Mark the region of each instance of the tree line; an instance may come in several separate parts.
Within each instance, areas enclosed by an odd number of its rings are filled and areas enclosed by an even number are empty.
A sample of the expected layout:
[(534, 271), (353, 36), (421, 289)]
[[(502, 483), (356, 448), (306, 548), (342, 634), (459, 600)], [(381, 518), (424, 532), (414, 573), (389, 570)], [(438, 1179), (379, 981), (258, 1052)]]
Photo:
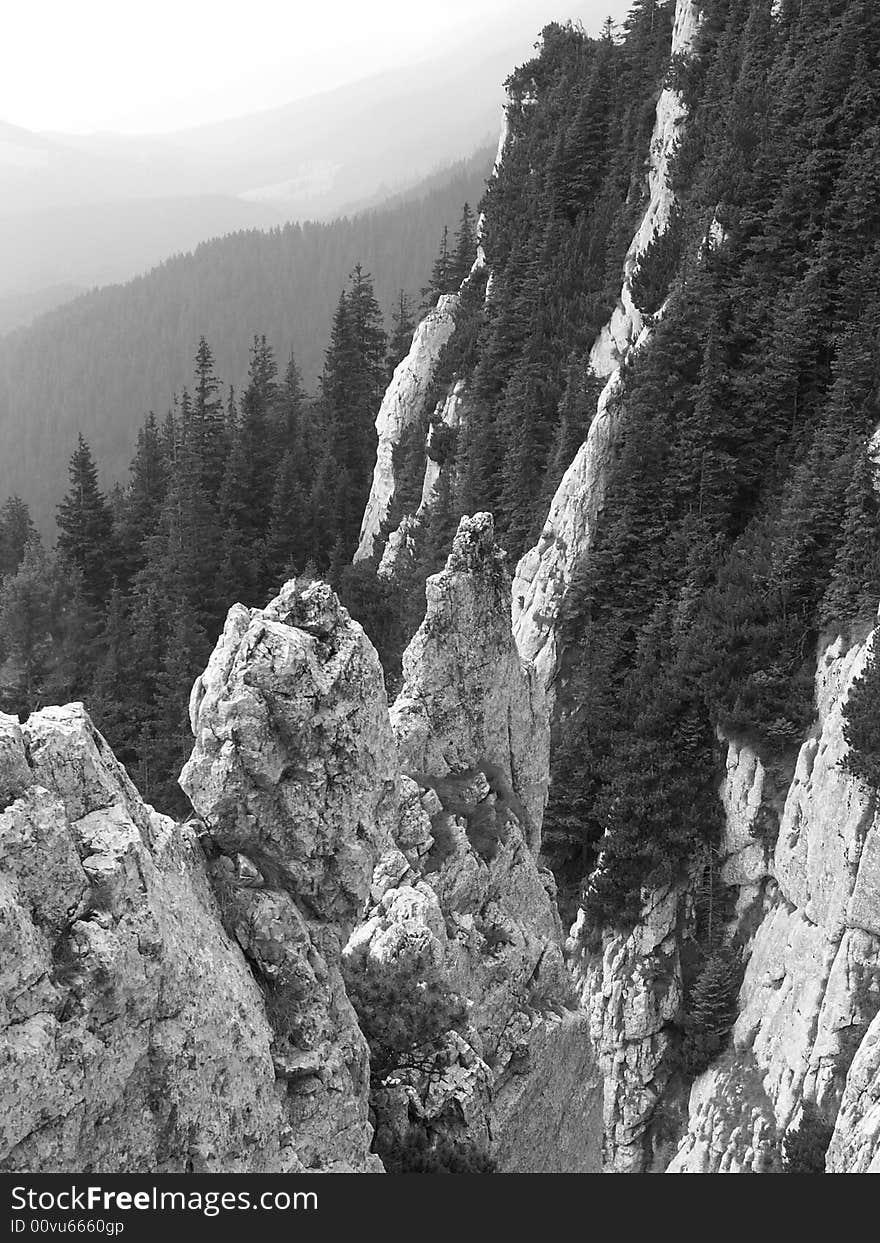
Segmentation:
[[(211, 347), (203, 336), (195, 353), (192, 377), (162, 421), (150, 412), (140, 427), (127, 483), (103, 494), (93, 451), (81, 433), (69, 462), (69, 488), (57, 507), (58, 542), (47, 549), (20, 497), (10, 497), (0, 512), (0, 710), (23, 715), (44, 704), (82, 698), (147, 797), (169, 811), (184, 809), (175, 779), (192, 746), (187, 716), (188, 687), (205, 664), (232, 602), (263, 605), (287, 578), (303, 573), (329, 576), (382, 642), (392, 632), (394, 609), (370, 570), (351, 566), (376, 456), (375, 415), (391, 374), (412, 343), (415, 306), (402, 290), (387, 333), (370, 274), (357, 264), (338, 298), (316, 396), (309, 397), (292, 354), (282, 372), (265, 335), (252, 340), (246, 385), (240, 395), (220, 381)], [(466, 202), (452, 249), (445, 228), (429, 281), (422, 291), (424, 307), (451, 289), (474, 259), (474, 215)]]

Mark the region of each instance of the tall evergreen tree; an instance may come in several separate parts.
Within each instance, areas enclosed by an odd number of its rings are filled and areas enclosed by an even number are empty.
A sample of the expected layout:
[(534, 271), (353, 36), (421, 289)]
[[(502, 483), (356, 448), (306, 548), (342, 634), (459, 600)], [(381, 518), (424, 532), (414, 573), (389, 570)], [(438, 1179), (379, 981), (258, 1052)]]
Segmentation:
[(0, 581), (8, 576), (16, 573), (24, 558), (25, 552), (29, 544), (40, 539), (31, 519), (29, 508), (19, 496), (10, 496), (0, 511)]
[(194, 360), (194, 381), (191, 416), (193, 454), (202, 476), (202, 484), (209, 500), (216, 501), (221, 484), (228, 450), (228, 431), (220, 391), (220, 383), (214, 372), (214, 356), (206, 340), (202, 335)]
[(433, 264), (429, 282), (421, 291), (422, 295), (422, 311), (426, 312), (435, 307), (440, 296), (451, 291), (450, 282), (453, 271), (453, 255), (451, 251), (448, 226), (444, 226), (439, 249)]
[(99, 607), (106, 597), (112, 584), (115, 564), (112, 517), (107, 503), (98, 486), (97, 471), (89, 446), (80, 433), (69, 467), (70, 489), (58, 507), (57, 520), (59, 529), (58, 548), (81, 574), (84, 597), (92, 607)]
[(391, 331), (389, 335), (386, 362), (386, 374), (389, 381), (399, 363), (406, 357), (411, 346), (415, 325), (411, 300), (404, 291), (400, 290), (392, 316)]
[[(371, 479), (376, 449), (375, 419), (385, 387), (386, 338), (370, 275), (357, 265), (351, 275), (348, 289), (341, 294), (334, 320), (321, 381), (321, 411), (325, 434), (332, 446), (330, 452), (336, 467), (335, 539), (331, 540), (329, 530), (321, 542), (332, 547), (337, 541), (344, 555), (350, 557), (354, 547)], [(318, 497), (319, 506), (327, 502)]]
[(464, 202), (458, 228), (455, 237), (448, 275), (450, 291), (457, 289), (470, 272), (476, 256), (476, 229), (473, 214), (469, 203)]

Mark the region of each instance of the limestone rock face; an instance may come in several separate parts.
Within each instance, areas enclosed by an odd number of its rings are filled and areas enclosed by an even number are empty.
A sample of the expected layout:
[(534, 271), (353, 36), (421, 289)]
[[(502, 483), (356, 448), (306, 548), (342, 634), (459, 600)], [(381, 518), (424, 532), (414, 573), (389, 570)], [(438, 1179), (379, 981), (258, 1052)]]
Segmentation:
[[(748, 747), (731, 745), (722, 797), (727, 814), (725, 876), (749, 898), (738, 903), (735, 929), (748, 954), (731, 1051), (697, 1081), (691, 1095), (689, 1124), (670, 1169), (674, 1172), (728, 1169), (761, 1171), (778, 1158), (781, 1136), (799, 1122), (803, 1101), (815, 1102), (828, 1122), (840, 1117), (828, 1168), (868, 1167), (875, 1156), (870, 1151), (874, 1020), (880, 1006), (880, 943), (877, 860), (880, 846), (876, 798), (840, 766), (847, 749), (843, 733), (847, 695), (854, 679), (861, 674), (876, 636), (849, 649), (838, 639), (820, 657), (816, 679), (818, 726), (801, 750), (779, 815), (779, 800), (768, 794), (767, 772)], [(780, 821), (774, 852), (763, 861), (746, 840), (763, 810)], [(730, 1096), (749, 1105), (748, 1118), (730, 1113)]]
[(145, 806), (80, 704), (38, 712), (24, 725), (0, 715), (0, 923), (4, 947), (0, 962), (0, 1166), (8, 1171), (259, 1171), (301, 1168), (286, 1133), (271, 1057), (271, 1034), (258, 988), (242, 956), (223, 929), (195, 833)]
[(772, 1102), (766, 1093), (762, 1077), (753, 1057), (746, 1050), (732, 1054), (726, 1054), (696, 1080), (690, 1092), (688, 1128), (684, 1139), (667, 1169), (667, 1173), (779, 1173), (781, 1145)]
[[(547, 686), (556, 664), (555, 622), (576, 566), (589, 549), (597, 512), (601, 506), (619, 416), (622, 369), (627, 359), (651, 334), (631, 296), (632, 272), (655, 231), (662, 233), (667, 226), (674, 198), (667, 181), (668, 164), (686, 111), (678, 93), (666, 88), (658, 99), (648, 172), (649, 203), (625, 259), (621, 296), (609, 321), (594, 344), (590, 362), (595, 375), (608, 379), (585, 441), (566, 472), (556, 492), (538, 544), (524, 555), (516, 570), (513, 589), (514, 632), (523, 658), (535, 662)], [(692, 0), (678, 0), (671, 53), (687, 53), (699, 26), (699, 5)]]
[[(44, 710), (24, 725), (1, 717), (0, 912), (7, 948), (0, 965), (1, 1161), (6, 1169), (379, 1171), (370, 1116), (387, 1131), (421, 1122), (430, 1135), (486, 1149), (504, 1170), (593, 1170), (598, 1162), (602, 1094), (585, 1015), (576, 1008), (551, 877), (536, 861), (547, 778), (548, 720), (540, 685), (516, 653), (509, 624), (509, 580), (487, 515), (463, 520), (447, 569), (430, 583), (427, 617), (405, 660), (406, 681), (391, 718), (376, 650), (326, 585), (291, 583), (262, 611), (235, 606), (190, 703), (195, 746), (181, 778), (199, 819), (181, 826), (147, 808), (80, 706)], [(352, 1001), (352, 972), (413, 981), (412, 969), (454, 995), (464, 1012), (424, 1046), (428, 1067), (403, 1069), (371, 1087), (369, 1049)]]
[(536, 862), (548, 769), (548, 717), (534, 671), (523, 666), (514, 645), (509, 620), (509, 581), (488, 514), (462, 519), (446, 569), (427, 581), (427, 617), (403, 657), (404, 685), (391, 713), (403, 766), (419, 790), (422, 829), (413, 803), (395, 834), (396, 847), (378, 865), (374, 887), (376, 899), (345, 949), (349, 972), (368, 971), (392, 983), (414, 969), (464, 1001), (468, 1021), (433, 1048), (433, 1070), (400, 1071), (374, 1097), (379, 1129), (403, 1139), (413, 1118), (432, 1133), (489, 1150), (504, 1170), (595, 1171), (601, 1131), (599, 1084), (585, 1016), (575, 1008), (552, 877)]
[(880, 1173), (880, 1013), (874, 1019), (859, 1047), (849, 1071), (843, 1098), (826, 1160), (826, 1168), (828, 1173)]
[(430, 384), (442, 350), (455, 329), (454, 312), (459, 300), (457, 293), (440, 297), (438, 304), (417, 326), (409, 352), (396, 369), (384, 396), (376, 420), (376, 427), (379, 440), (371, 490), (362, 522), (359, 544), (354, 559), (358, 561), (381, 553), (380, 534), (382, 524), (388, 517), (396, 486), (393, 457), (395, 447), (400, 443), (405, 431), (419, 424)]
[(264, 982), (273, 1029), (276, 1073), (287, 1085), (285, 1112), (304, 1164), (324, 1168), (362, 1168), (368, 1160), (368, 1051), (340, 975), (341, 950), (368, 900), (376, 860), (387, 845), (398, 808), (398, 773), (381, 668), (372, 645), (325, 584), (313, 583), (303, 588), (293, 581), (263, 611), (234, 606), (206, 670), (193, 689), (190, 708), (196, 746), (180, 780), (222, 854), (212, 872), (238, 942)]
[(290, 890), (311, 915), (349, 931), (367, 896), (373, 864), (389, 831), (395, 806), (396, 752), (387, 712), (382, 671), (373, 646), (326, 585), (317, 582), (301, 590), (294, 579), (263, 611), (234, 606), (206, 669), (193, 688), (190, 707), (195, 746), (180, 781), (198, 813), (208, 821), (214, 840), (226, 853), (243, 852), (266, 874)]
[[(461, 303), (462, 295), (486, 267), (486, 256), (481, 240), (486, 219), (481, 212), (476, 225), (477, 248), (471, 269), (456, 293), (440, 297), (437, 306), (419, 323), (407, 358), (398, 366), (383, 399), (376, 423), (379, 442), (371, 492), (366, 506), (355, 562), (374, 556), (379, 558), (378, 575), (389, 579), (411, 565), (428, 515), (437, 498), (444, 471), (443, 455), (437, 444), (439, 436), (454, 434), (467, 419), (469, 403), (465, 378), (457, 377), (432, 412), (426, 409), (426, 398), (443, 349), (455, 331), (455, 314)], [(385, 533), (397, 484), (394, 469), (394, 452), (428, 414), (432, 415), (425, 443), (425, 465), (421, 498), (414, 512), (404, 513), (394, 530)], [(499, 170), (509, 138), (509, 122), (505, 108), (493, 170)], [(485, 297), (489, 298), (492, 276), (488, 273)]]
[(495, 547), (492, 515), (480, 514), (462, 520), (445, 570), (426, 581), (427, 617), (403, 656), (403, 686), (391, 714), (404, 768), (412, 775), (422, 773), (438, 779), (473, 766), (482, 767), (488, 779), (508, 785), (516, 804), (514, 811), (526, 827), (533, 850), (538, 848), (549, 774), (549, 720), (543, 691), (533, 668), (521, 660), (513, 641), (508, 614), (510, 583), (503, 556)]
[(680, 895), (676, 890), (665, 890), (649, 897), (638, 925), (628, 934), (605, 933), (599, 954), (585, 947), (583, 911), (572, 930), (567, 949), (581, 1004), (588, 1011), (592, 1036), (604, 1082), (604, 1168), (611, 1173), (639, 1173), (647, 1170), (652, 1158), (650, 1126), (669, 1077), (663, 1066), (670, 1042), (669, 1026), (681, 1007), (681, 968), (677, 930)]

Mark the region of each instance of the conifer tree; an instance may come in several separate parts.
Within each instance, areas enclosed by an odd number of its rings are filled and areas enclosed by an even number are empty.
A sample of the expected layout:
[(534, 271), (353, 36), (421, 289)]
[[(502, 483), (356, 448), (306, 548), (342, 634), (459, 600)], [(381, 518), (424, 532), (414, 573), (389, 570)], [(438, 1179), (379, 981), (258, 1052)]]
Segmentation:
[(131, 464), (129, 485), (123, 497), (123, 503), (116, 530), (119, 552), (120, 582), (127, 585), (144, 564), (147, 542), (156, 529), (168, 485), (169, 463), (165, 441), (154, 414), (150, 411), (138, 433), (136, 452)]
[(386, 375), (389, 382), (398, 364), (405, 358), (409, 351), (415, 328), (411, 300), (404, 291), (400, 290), (392, 317), (391, 331), (389, 335), (386, 362)]
[(6, 577), (16, 573), (24, 558), (25, 552), (30, 543), (40, 539), (32, 521), (28, 507), (19, 496), (10, 496), (0, 511), (0, 583)]
[(304, 564), (302, 534), (306, 518), (305, 499), (293, 452), (288, 449), (279, 464), (272, 493), (266, 542), (266, 559), (268, 572), (273, 585), (280, 586), (285, 571), (295, 564)]
[(117, 758), (126, 765), (136, 759), (136, 733), (134, 726), (130, 673), (133, 651), (124, 595), (118, 586), (114, 586), (107, 601), (99, 637), (99, 655), (88, 698), (90, 710), (100, 729), (111, 742)]
[(191, 416), (193, 455), (202, 476), (202, 485), (209, 500), (215, 502), (221, 485), (228, 449), (228, 430), (220, 392), (220, 383), (214, 373), (214, 356), (206, 340), (202, 335), (194, 360), (194, 383)]
[(800, 1119), (796, 1128), (787, 1132), (783, 1142), (783, 1173), (806, 1174), (826, 1174), (826, 1154), (835, 1128), (826, 1122), (813, 1102), (804, 1100)]
[(53, 625), (56, 617), (57, 587), (54, 562), (37, 541), (30, 541), (26, 547), (23, 558), (15, 573), (6, 577), (0, 585), (0, 710), (13, 714), (26, 714), (45, 703), (44, 694), (56, 655), (53, 649)]
[(880, 662), (873, 644), (862, 672), (854, 681), (849, 691), (845, 707), (844, 737), (849, 749), (843, 761), (843, 767), (871, 790), (880, 790)]
[(465, 201), (455, 238), (449, 270), (448, 280), (451, 292), (455, 291), (470, 272), (476, 256), (476, 230), (473, 214), (469, 204)]
[[(375, 419), (385, 387), (386, 338), (370, 275), (357, 265), (351, 275), (348, 289), (341, 294), (335, 315), (323, 373), (320, 382), (323, 429), (326, 439), (331, 443), (317, 469), (328, 476), (334, 464), (337, 472), (333, 486), (337, 492), (333, 500), (336, 520), (320, 539), (321, 546), (332, 548), (338, 541), (342, 556), (350, 557), (354, 548), (374, 466), (376, 446)], [(312, 491), (320, 509), (330, 501)]]
[(448, 226), (444, 226), (438, 253), (434, 261), (429, 282), (421, 291), (423, 300), (422, 307), (423, 314), (435, 307), (440, 296), (450, 292), (450, 282), (453, 271), (453, 255), (450, 248), (449, 233)]
[(267, 584), (264, 544), (269, 520), (269, 507), (277, 464), (277, 430), (281, 400), (273, 351), (264, 338), (255, 337), (252, 348), (248, 384), (242, 398), (240, 415), (227, 461), (219, 502), (218, 522), (222, 523), (223, 554), (218, 559), (217, 597), (221, 613), (236, 599), (242, 598), (255, 603), (261, 596)]
[(823, 625), (833, 627), (839, 631), (860, 620), (874, 618), (880, 598), (880, 498), (878, 494), (877, 468), (864, 445), (859, 445), (855, 453), (851, 477), (846, 492), (846, 510), (842, 528), (840, 544), (835, 557), (830, 581), (822, 603), (821, 620)]
[(59, 529), (58, 548), (82, 576), (82, 587), (85, 598), (92, 607), (100, 607), (112, 584), (115, 555), (112, 540), (112, 519), (108, 505), (98, 486), (97, 470), (89, 447), (81, 434), (69, 465), (70, 489), (58, 507), (57, 520)]

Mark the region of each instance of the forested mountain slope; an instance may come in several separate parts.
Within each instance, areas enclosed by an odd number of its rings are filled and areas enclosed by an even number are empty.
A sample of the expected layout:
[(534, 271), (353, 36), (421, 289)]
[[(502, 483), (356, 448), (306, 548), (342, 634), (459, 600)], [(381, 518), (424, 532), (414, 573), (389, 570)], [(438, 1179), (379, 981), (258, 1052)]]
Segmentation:
[(356, 262), (373, 273), (380, 305), (389, 317), (400, 288), (415, 296), (425, 282), (445, 224), (454, 229), (463, 201), (478, 202), (492, 161), (489, 148), (431, 178), (426, 195), (411, 194), (387, 211), (377, 210), (326, 224), (292, 224), (266, 232), (251, 231), (220, 238), (165, 262), (141, 279), (90, 293), (0, 341), (0, 497), (17, 490), (29, 503), (38, 526), (50, 532), (57, 498), (64, 486), (66, 462), (79, 432), (93, 444), (107, 484), (124, 477), (132, 453), (136, 430), (147, 410), (163, 415), (174, 393), (188, 382), (198, 338), (205, 334), (215, 351), (218, 375), (238, 388), (246, 381), (249, 348), (255, 334), (265, 334), (285, 360), (292, 348), (309, 389), (320, 371), (334, 304)]
[[(580, 916), (573, 949), (606, 1074), (606, 1159), (610, 1169), (639, 1170), (663, 1161), (693, 1077), (714, 1064), (693, 1087), (688, 1135), (674, 1169), (800, 1169), (825, 1155), (842, 1098), (851, 1129), (861, 1083), (877, 1084), (870, 1023), (880, 1004), (877, 882), (878, 666), (868, 634), (880, 599), (880, 531), (876, 470), (880, 309), (880, 15), (864, 0), (770, 4), (768, 0), (633, 5), (626, 41), (582, 46), (570, 30), (546, 30), (541, 56), (512, 77), (509, 146), (486, 201), (486, 297), (469, 280), (453, 306), (458, 324), (431, 371), (433, 386), (395, 432), (393, 503), (380, 534), (380, 576), (406, 593), (434, 568), (459, 512), (491, 506), (508, 552), (521, 559), (512, 606), (524, 657), (538, 656), (557, 704), (546, 848)], [(625, 259), (601, 229), (602, 207), (614, 211), (614, 169), (625, 150), (626, 126), (600, 121), (616, 114), (614, 88), (674, 20), (675, 36), (650, 144), (643, 129), (617, 219), (639, 225)], [(877, 1166), (865, 1131), (831, 1142), (828, 1168), (840, 1169), (843, 1150)], [(580, 243), (605, 264), (565, 264)], [(663, 211), (638, 170), (663, 181)], [(593, 94), (606, 108), (567, 109)]]
[[(255, 342), (242, 402), (227, 417), (207, 345), (199, 346), (191, 392), (164, 427), (143, 426), (128, 488), (106, 503), (86, 444), (76, 448), (54, 555), (29, 542), (26, 514), (12, 501), (0, 518), (7, 568), (0, 604), (3, 703), (21, 712), (48, 696), (84, 695), (144, 787), (170, 806), (175, 769), (190, 743), (179, 691), (201, 667), (229, 602), (261, 603), (290, 571), (328, 575), (379, 648), (389, 682), (399, 682), (401, 651), (422, 620), (425, 578), (443, 568), (462, 514), (492, 509), (498, 541), (517, 568), (512, 604), (520, 655), (554, 711), (544, 857), (557, 875), (564, 913), (576, 917), (567, 952), (604, 1078), (605, 1168), (616, 1170), (876, 1170), (880, 991), (880, 670), (873, 624), (880, 598), (880, 519), (875, 438), (880, 418), (880, 14), (869, 0), (636, 0), (624, 28), (591, 40), (574, 25), (547, 25), (537, 55), (509, 77), (506, 142), (485, 196), (479, 248), (466, 221), (434, 261), (425, 317), (387, 388), (388, 346), (370, 278), (357, 268), (336, 307), (316, 402), (304, 401), (294, 370), (282, 373), (266, 343)], [(482, 611), (468, 607), (472, 640), (461, 642), (439, 623), (420, 632), (453, 662), (436, 684), (446, 694), (478, 649)], [(492, 548), (492, 599), (508, 598), (502, 553)], [(469, 563), (461, 547), (446, 567), (455, 573)], [(351, 566), (360, 528), (374, 526)], [(430, 580), (429, 603), (448, 579)]]

